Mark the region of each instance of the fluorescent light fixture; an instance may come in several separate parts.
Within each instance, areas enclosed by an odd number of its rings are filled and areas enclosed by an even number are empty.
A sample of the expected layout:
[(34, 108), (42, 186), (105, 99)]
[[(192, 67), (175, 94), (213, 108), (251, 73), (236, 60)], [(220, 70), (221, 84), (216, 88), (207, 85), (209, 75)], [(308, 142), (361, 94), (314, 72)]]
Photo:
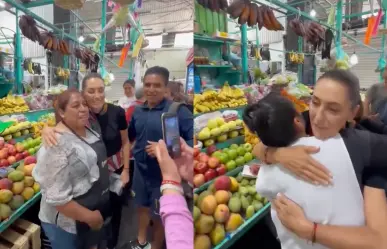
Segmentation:
[(83, 42), (85, 39), (85, 37), (81, 35), (78, 39), (79, 42)]
[(6, 5), (5, 2), (1, 1), (0, 2), (0, 9), (5, 9)]
[(310, 16), (312, 17), (315, 17), (316, 16), (316, 12), (313, 8), (310, 12)]
[(350, 60), (350, 64), (353, 65), (357, 65), (358, 63), (358, 55), (357, 57), (356, 52), (355, 52), (351, 55)]

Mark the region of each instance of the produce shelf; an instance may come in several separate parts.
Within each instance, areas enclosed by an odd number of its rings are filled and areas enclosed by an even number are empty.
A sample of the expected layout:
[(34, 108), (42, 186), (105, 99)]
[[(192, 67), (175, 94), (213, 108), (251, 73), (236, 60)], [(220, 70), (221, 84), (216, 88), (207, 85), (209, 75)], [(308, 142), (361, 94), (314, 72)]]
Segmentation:
[[(223, 149), (230, 146), (232, 144), (239, 144), (244, 143), (244, 136), (237, 136), (239, 137), (232, 138), (220, 143), (216, 143), (214, 144), (218, 150), (221, 149)], [(206, 147), (205, 147), (201, 149), (201, 152), (205, 152), (206, 151)]]
[(195, 34), (194, 37), (194, 42), (197, 43), (211, 43), (220, 44), (224, 44), (224, 41), (220, 39), (214, 38), (212, 37), (199, 35)]
[(4, 231), (13, 223), (19, 218), (33, 205), (41, 198), (41, 193), (39, 192), (32, 197), (32, 198), (22, 205), (19, 209), (15, 210), (9, 218), (0, 223), (0, 233), (2, 233)]
[(196, 68), (203, 69), (229, 69), (233, 67), (232, 65), (195, 65)]
[(216, 249), (226, 249), (230, 247), (237, 241), (247, 232), (259, 221), (266, 215), (269, 213), (271, 204), (269, 203), (268, 203), (249, 219), (242, 224), (238, 229), (231, 234), (226, 235), (226, 239), (223, 240), (220, 244), (213, 248)]
[(243, 111), (246, 107), (246, 105), (242, 105), (244, 106), (234, 107), (229, 107), (216, 110), (207, 112), (199, 113), (195, 114), (194, 117), (197, 117), (202, 115), (205, 114), (216, 112), (221, 112), (229, 110), (235, 110), (239, 112), (239, 111)]

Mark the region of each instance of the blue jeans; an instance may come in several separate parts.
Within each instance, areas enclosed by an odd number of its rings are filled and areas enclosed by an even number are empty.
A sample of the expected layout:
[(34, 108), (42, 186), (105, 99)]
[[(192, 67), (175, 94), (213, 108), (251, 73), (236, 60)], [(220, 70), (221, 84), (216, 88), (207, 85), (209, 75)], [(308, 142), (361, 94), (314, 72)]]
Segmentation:
[(77, 241), (77, 235), (75, 234), (70, 233), (62, 229), (54, 224), (52, 224), (41, 222), (41, 225), (45, 233), (51, 244), (51, 248), (54, 249), (77, 249), (76, 243)]

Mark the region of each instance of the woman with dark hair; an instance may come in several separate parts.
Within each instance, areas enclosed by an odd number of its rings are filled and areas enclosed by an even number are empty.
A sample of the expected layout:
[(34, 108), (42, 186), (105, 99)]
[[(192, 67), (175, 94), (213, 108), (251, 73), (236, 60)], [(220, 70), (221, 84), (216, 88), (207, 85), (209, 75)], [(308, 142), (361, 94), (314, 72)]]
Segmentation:
[(118, 105), (124, 109), (125, 110), (127, 110), (132, 103), (133, 102), (136, 100), (135, 95), (135, 81), (132, 79), (128, 79), (123, 83), (123, 87), (125, 95), (119, 99)]
[[(129, 183), (130, 169), (129, 163), (130, 159), (130, 149), (128, 136), (127, 123), (124, 110), (120, 107), (105, 102), (105, 87), (102, 77), (96, 73), (92, 73), (84, 77), (82, 84), (82, 94), (87, 104), (89, 111), (89, 126), (101, 135), (107, 150), (107, 163), (110, 173), (110, 178), (112, 182), (116, 179), (121, 179), (122, 187), (124, 187)], [(112, 249), (117, 245), (119, 233), (121, 217), (122, 205), (126, 202), (127, 196), (119, 195), (111, 191), (110, 200), (113, 209), (112, 226), (112, 236), (108, 244), (108, 248)], [(46, 126), (42, 133), (43, 140), (45, 145), (52, 146), (57, 144), (56, 132), (63, 132), (58, 128), (53, 129)]]
[(109, 176), (105, 165), (106, 155), (106, 148), (99, 134), (87, 127), (89, 112), (85, 100), (77, 90), (67, 90), (58, 96), (56, 108), (56, 127), (63, 132), (57, 135), (58, 146), (40, 149), (38, 155), (38, 162), (33, 171), (34, 178), (41, 186), (42, 197), (39, 214), (43, 230), (50, 241), (53, 249), (95, 249), (105, 237), (104, 220), (110, 217), (109, 184)]
[[(282, 224), (288, 229), (300, 237), (320, 244), (330, 248), (349, 248), (354, 249), (375, 248), (385, 248), (386, 238), (384, 232), (387, 228), (387, 207), (385, 190), (387, 174), (385, 166), (387, 161), (387, 155), (384, 151), (387, 146), (387, 137), (366, 131), (350, 128), (344, 128), (348, 120), (353, 120), (359, 108), (360, 97), (359, 92), (359, 79), (349, 71), (334, 70), (326, 73), (317, 80), (308, 112), (303, 113), (307, 133), (321, 140), (325, 140), (340, 135), (351, 159), (359, 185), (364, 197), (364, 203), (366, 226), (334, 226), (311, 221), (305, 215), (302, 208), (284, 196), (277, 197), (272, 203)], [(267, 147), (262, 144), (258, 144), (254, 151), (257, 157), (268, 163), (279, 163), (292, 173), (309, 182), (317, 184), (321, 183), (325, 185), (331, 183), (337, 184), (332, 178), (329, 171), (310, 155), (318, 152), (319, 148), (315, 146)]]

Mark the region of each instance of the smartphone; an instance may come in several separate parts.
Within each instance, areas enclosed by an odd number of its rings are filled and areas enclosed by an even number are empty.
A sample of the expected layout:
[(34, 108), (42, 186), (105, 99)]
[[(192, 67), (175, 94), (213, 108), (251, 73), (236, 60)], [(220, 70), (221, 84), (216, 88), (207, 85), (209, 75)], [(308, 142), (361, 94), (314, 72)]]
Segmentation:
[(169, 154), (172, 158), (176, 158), (181, 156), (181, 153), (180, 136), (178, 118), (176, 114), (167, 113), (163, 113), (161, 118), (162, 122), (163, 138), (167, 146), (167, 147)]

